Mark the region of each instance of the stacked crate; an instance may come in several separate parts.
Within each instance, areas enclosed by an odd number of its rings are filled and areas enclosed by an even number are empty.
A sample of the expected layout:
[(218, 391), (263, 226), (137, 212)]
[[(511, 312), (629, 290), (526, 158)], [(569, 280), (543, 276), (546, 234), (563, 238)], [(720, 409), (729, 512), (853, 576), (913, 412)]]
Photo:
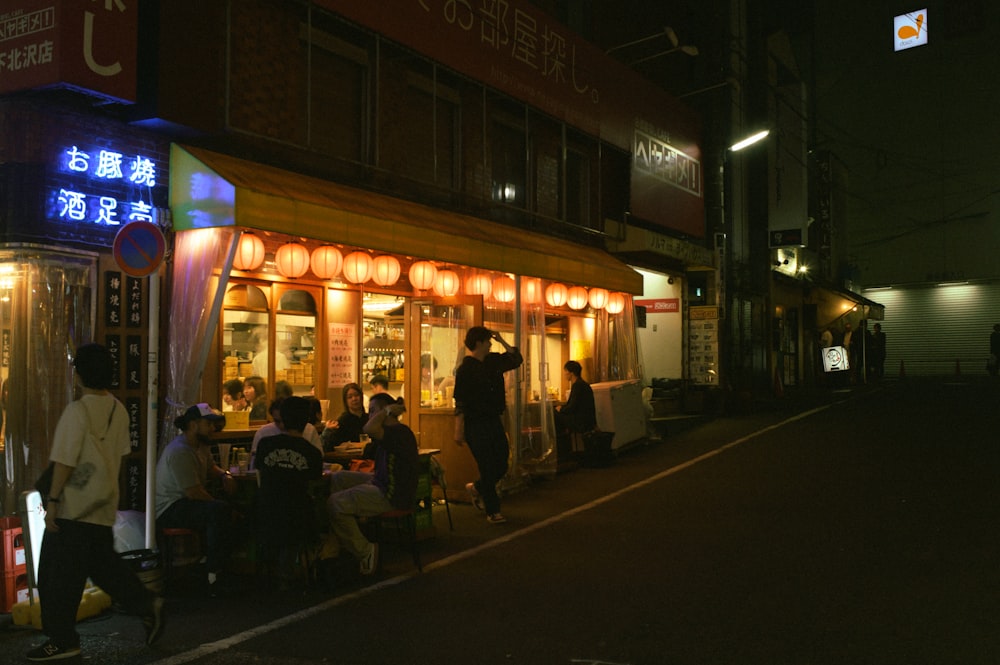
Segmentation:
[(15, 603), (28, 600), (28, 583), (25, 552), (25, 539), (23, 534), (20, 520), (15, 517), (2, 517), (0, 521), (0, 532), (2, 536), (2, 559), (0, 559), (0, 613), (10, 613)]

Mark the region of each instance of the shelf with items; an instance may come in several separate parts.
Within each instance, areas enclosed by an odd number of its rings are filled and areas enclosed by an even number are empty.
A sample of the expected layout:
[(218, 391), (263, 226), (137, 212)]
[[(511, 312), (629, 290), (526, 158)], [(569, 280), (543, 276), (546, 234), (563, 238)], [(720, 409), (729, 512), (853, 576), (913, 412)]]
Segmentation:
[(405, 348), (403, 318), (396, 316), (387, 316), (382, 318), (365, 318), (364, 323), (363, 368), (366, 382), (376, 375), (383, 375), (392, 383), (402, 383), (405, 378)]

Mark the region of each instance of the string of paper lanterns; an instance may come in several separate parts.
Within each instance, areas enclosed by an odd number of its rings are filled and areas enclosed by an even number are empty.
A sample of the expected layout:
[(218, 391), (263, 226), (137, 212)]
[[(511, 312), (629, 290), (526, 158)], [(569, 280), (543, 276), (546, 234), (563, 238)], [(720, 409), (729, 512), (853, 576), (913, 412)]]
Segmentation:
[[(381, 287), (393, 286), (401, 276), (402, 269), (398, 259), (391, 255), (380, 255), (373, 258), (368, 252), (357, 250), (344, 257), (334, 245), (323, 245), (310, 252), (303, 244), (294, 241), (283, 244), (275, 253), (275, 265), (279, 273), (288, 278), (294, 279), (302, 276), (310, 269), (320, 279), (332, 279), (341, 276), (348, 282), (362, 284), (370, 280)], [(589, 306), (595, 310), (603, 309), (613, 315), (620, 314), (628, 303), (627, 294), (615, 292), (599, 287), (568, 286), (558, 282), (551, 282), (543, 290), (541, 280), (534, 278), (524, 278), (522, 296), (527, 303), (536, 304), (543, 299), (551, 308), (567, 307), (579, 311)], [(408, 270), (409, 281), (414, 288), (421, 291), (431, 290), (442, 298), (457, 295), (463, 284), (456, 272), (448, 269), (438, 269), (431, 261), (419, 260), (411, 264)], [(476, 272), (467, 277), (464, 282), (464, 292), (469, 295), (480, 295), (504, 303), (511, 303), (516, 295), (516, 281), (505, 274), (492, 279), (487, 273)], [(265, 248), (263, 240), (253, 232), (243, 231), (233, 259), (233, 268), (243, 271), (257, 270), (265, 261)]]

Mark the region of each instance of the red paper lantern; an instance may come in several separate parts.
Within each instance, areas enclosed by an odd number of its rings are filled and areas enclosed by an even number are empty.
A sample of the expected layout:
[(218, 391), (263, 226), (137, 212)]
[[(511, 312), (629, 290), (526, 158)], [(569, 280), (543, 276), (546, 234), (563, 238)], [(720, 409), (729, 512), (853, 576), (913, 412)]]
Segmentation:
[(243, 232), (240, 238), (238, 247), (233, 260), (233, 267), (238, 270), (247, 271), (255, 270), (263, 263), (265, 256), (265, 248), (262, 239), (258, 236), (250, 232)]
[(515, 283), (513, 279), (505, 275), (494, 279), (492, 290), (494, 298), (499, 302), (505, 303), (512, 302), (515, 297)]
[(373, 270), (373, 259), (367, 252), (361, 251), (355, 251), (345, 256), (342, 272), (345, 279), (349, 282), (356, 284), (361, 284), (368, 281), (371, 277)]
[(310, 265), (313, 273), (321, 279), (331, 279), (340, 274), (343, 264), (343, 257), (340, 251), (335, 247), (331, 245), (324, 245), (317, 248), (312, 252)]
[(433, 286), (437, 275), (437, 270), (433, 263), (429, 261), (417, 261), (411, 265), (408, 274), (411, 285), (418, 290), (428, 290)]
[(381, 286), (389, 286), (395, 284), (399, 278), (401, 273), (401, 269), (399, 261), (394, 256), (388, 255), (381, 255), (374, 258), (372, 280), (377, 284)]
[(310, 254), (308, 250), (305, 246), (295, 242), (290, 242), (281, 246), (275, 254), (275, 263), (278, 270), (283, 276), (290, 278), (297, 278), (302, 276), (309, 270), (310, 264)]
[(611, 314), (619, 314), (624, 310), (627, 300), (625, 294), (618, 292), (614, 292), (609, 295), (606, 307), (606, 311)]

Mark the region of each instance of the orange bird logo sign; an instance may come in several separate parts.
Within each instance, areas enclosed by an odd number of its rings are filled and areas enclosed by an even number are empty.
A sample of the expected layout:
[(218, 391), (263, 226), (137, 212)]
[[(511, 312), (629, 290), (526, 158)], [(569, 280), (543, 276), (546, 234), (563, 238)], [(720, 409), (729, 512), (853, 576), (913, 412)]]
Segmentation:
[(898, 51), (928, 44), (927, 15), (927, 9), (916, 11), (894, 17), (894, 50)]

